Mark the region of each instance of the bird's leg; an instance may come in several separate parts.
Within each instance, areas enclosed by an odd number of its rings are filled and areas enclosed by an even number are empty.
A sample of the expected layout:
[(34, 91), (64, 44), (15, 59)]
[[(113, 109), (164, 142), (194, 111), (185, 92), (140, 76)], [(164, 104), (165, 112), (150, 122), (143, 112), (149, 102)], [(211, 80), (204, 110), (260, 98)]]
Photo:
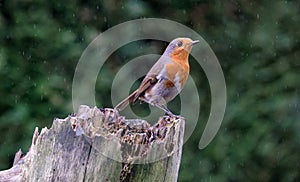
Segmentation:
[(168, 116), (177, 117), (177, 115), (173, 114), (165, 105), (161, 105), (155, 104), (153, 105), (160, 109), (164, 111)]
[(147, 103), (152, 105), (164, 111), (167, 115), (172, 117), (181, 118), (181, 116), (173, 114), (165, 105), (161, 105), (155, 104), (149, 102), (145, 99), (141, 97), (139, 97), (139, 101), (140, 100)]
[(182, 116), (173, 114), (165, 105), (153, 105), (155, 106), (164, 111), (165, 111), (168, 116), (173, 117), (177, 119), (184, 119)]

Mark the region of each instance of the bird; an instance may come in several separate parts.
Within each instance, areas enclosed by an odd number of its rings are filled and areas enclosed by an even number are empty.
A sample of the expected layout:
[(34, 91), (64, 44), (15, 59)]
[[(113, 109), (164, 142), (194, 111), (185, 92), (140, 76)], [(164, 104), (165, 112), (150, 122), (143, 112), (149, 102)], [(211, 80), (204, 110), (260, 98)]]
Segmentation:
[(190, 69), (188, 58), (193, 46), (199, 42), (199, 40), (193, 40), (189, 38), (176, 38), (171, 41), (160, 58), (158, 60), (152, 67), (146, 75), (138, 88), (126, 98), (118, 104), (115, 108), (116, 110), (121, 111), (128, 106), (129, 103), (134, 103), (138, 100), (145, 102), (158, 108), (164, 111), (166, 115), (172, 116), (176, 116), (166, 106), (167, 103), (172, 100), (180, 93), (184, 86), (187, 80), (189, 75)]

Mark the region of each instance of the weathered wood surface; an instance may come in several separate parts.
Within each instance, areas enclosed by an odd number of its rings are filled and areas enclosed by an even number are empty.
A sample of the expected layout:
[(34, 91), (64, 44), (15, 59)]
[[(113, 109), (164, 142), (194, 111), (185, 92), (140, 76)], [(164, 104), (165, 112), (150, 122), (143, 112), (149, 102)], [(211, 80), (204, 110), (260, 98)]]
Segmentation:
[(168, 182), (177, 181), (178, 172), (180, 164), (184, 130), (184, 119), (165, 116), (160, 118), (152, 127), (145, 120), (127, 120), (112, 109), (106, 109), (90, 108), (87, 106), (80, 106), (78, 112), (63, 119), (54, 119), (51, 129), (43, 128), (39, 134), (36, 127), (33, 137), (31, 147), (25, 156), (21, 157), (22, 151), (17, 152), (14, 163), (12, 168), (4, 171), (0, 171), (0, 181), (73, 181), (154, 181), (164, 181)]

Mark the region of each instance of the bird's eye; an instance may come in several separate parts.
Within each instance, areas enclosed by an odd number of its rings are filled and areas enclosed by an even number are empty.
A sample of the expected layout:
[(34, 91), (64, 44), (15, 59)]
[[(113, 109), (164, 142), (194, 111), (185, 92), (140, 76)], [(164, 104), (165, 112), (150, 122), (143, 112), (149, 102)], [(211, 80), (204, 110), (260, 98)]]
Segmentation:
[(181, 47), (183, 44), (180, 40), (177, 44), (178, 47)]

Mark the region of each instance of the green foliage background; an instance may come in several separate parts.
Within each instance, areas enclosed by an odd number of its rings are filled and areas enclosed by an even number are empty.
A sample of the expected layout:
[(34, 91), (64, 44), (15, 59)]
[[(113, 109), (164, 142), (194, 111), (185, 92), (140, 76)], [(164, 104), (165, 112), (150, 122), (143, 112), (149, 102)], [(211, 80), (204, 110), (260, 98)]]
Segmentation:
[[(15, 153), (20, 147), (26, 152), (30, 144), (34, 127), (50, 127), (54, 117), (64, 118), (72, 112), (71, 87), (74, 71), (81, 54), (90, 42), (100, 33), (117, 24), (137, 18), (152, 17), (170, 19), (186, 25), (198, 32), (210, 45), (217, 55), (226, 77), (228, 100), (225, 117), (220, 130), (213, 142), (205, 149), (200, 151), (197, 146), (207, 119), (210, 105), (209, 86), (200, 66), (192, 62), (191, 76), (200, 83), (201, 115), (197, 127), (192, 136), (184, 146), (179, 181), (300, 181), (300, 122), (299, 76), (300, 62), (300, 1), (293, 0), (283, 1), (278, 0), (272, 1), (233, 0), (219, 1), (215, 0), (191, 1), (169, 0), (138, 1), (134, 0), (124, 1), (113, 0), (105, 1), (79, 1), (5, 0), (0, 2), (0, 120), (0, 170), (10, 168)], [(98, 107), (112, 107), (108, 96), (113, 76), (128, 59), (149, 51), (149, 44), (142, 44), (144, 48), (140, 50), (133, 46), (126, 46), (110, 57), (105, 66), (96, 88)], [(153, 44), (157, 50), (163, 50), (166, 44)]]

